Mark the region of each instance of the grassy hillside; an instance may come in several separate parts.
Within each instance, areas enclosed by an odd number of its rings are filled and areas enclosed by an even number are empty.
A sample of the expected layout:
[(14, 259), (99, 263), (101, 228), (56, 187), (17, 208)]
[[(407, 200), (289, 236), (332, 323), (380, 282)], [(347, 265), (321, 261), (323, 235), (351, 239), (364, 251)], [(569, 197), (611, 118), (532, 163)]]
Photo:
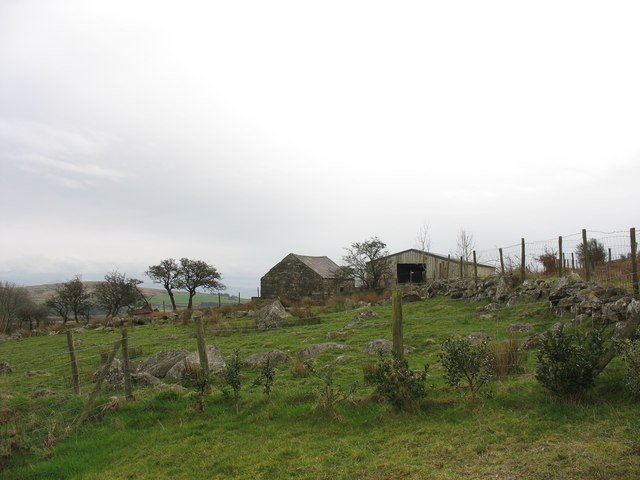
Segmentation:
[[(197, 293), (196, 294), (193, 299), (193, 305), (196, 308), (202, 304), (208, 304), (217, 306), (219, 298), (217, 294)], [(148, 298), (149, 303), (155, 308), (163, 309), (163, 301), (167, 310), (171, 310), (171, 302), (169, 296), (165, 293), (160, 293)], [(188, 301), (188, 293), (184, 292), (175, 292), (174, 297), (178, 308), (186, 308)], [(220, 296), (220, 301), (222, 305), (233, 304), (238, 304), (238, 297), (231, 297), (225, 293)], [(247, 302), (247, 299), (241, 299), (241, 302)]]
[[(272, 399), (267, 399), (260, 387), (251, 385), (259, 372), (245, 369), (239, 415), (217, 387), (207, 399), (204, 412), (195, 411), (194, 395), (145, 387), (136, 389), (136, 401), (115, 408), (108, 398), (121, 392), (102, 393), (91, 422), (43, 449), (79, 413), (93, 385), (89, 379), (100, 363), (98, 348), (106, 349), (121, 333), (92, 331), (78, 335), (83, 398), (74, 398), (69, 388), (68, 357), (63, 336), (29, 338), (0, 345), (0, 358), (14, 365), (14, 373), (0, 377), (0, 402), (4, 417), (3, 432), (21, 445), (35, 446), (35, 453), (13, 458), (3, 479), (228, 479), (407, 479), (640, 479), (640, 408), (623, 393), (619, 364), (615, 363), (599, 378), (592, 396), (581, 404), (554, 401), (533, 378), (535, 354), (523, 358), (524, 374), (492, 381), (488, 391), (472, 402), (459, 390), (445, 385), (438, 360), (439, 344), (451, 335), (481, 331), (501, 340), (507, 337), (505, 326), (515, 321), (528, 321), (540, 332), (558, 320), (549, 313), (545, 303), (522, 304), (502, 310), (494, 317), (481, 319), (475, 312), (480, 303), (438, 299), (405, 305), (405, 343), (416, 348), (406, 355), (412, 369), (429, 364), (429, 392), (417, 414), (398, 414), (372, 396), (372, 387), (363, 384), (363, 365), (377, 360), (361, 350), (371, 340), (391, 337), (391, 307), (374, 307), (380, 317), (364, 322), (339, 342), (349, 345), (349, 350), (328, 351), (316, 357), (316, 368), (334, 366), (334, 386), (358, 385), (351, 400), (337, 404), (338, 419), (314, 408), (321, 381), (314, 377), (297, 378), (289, 365), (278, 368)], [(326, 341), (327, 332), (340, 330), (353, 319), (355, 311), (322, 314), (320, 323), (263, 331), (229, 329), (251, 326), (251, 319), (228, 320), (207, 326), (207, 343), (216, 343), (226, 357), (238, 348), (242, 357), (276, 348), (293, 355), (305, 346)], [(139, 349), (136, 362), (166, 348), (196, 349), (193, 325), (165, 325), (130, 327), (130, 347)], [(43, 387), (58, 394), (33, 398)]]

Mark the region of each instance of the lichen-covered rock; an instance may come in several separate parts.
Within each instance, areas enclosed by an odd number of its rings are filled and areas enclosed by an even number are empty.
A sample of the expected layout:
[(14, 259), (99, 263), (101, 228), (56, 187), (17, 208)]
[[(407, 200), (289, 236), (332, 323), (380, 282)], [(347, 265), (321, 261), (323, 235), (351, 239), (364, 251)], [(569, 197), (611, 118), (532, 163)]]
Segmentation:
[(354, 332), (352, 331), (346, 330), (348, 331), (331, 331), (327, 333), (326, 338), (328, 341), (338, 339), (343, 339), (348, 337)]
[(466, 336), (468, 337), (467, 338), (471, 344), (475, 345), (486, 341), (489, 341), (491, 337), (487, 334), (482, 332), (473, 332)]
[[(184, 379), (188, 372), (200, 369), (199, 353), (197, 351), (191, 353), (178, 362), (167, 372), (166, 377), (178, 380)], [(226, 367), (226, 363), (219, 349), (216, 345), (207, 345), (206, 348), (208, 364), (210, 373), (215, 374), (221, 372)]]
[(534, 328), (533, 327), (530, 323), (524, 322), (518, 322), (510, 324), (506, 327), (507, 332), (514, 334), (517, 333), (525, 333), (530, 331)]
[[(117, 358), (114, 358), (108, 371), (107, 372), (104, 380), (108, 388), (113, 389), (119, 389), (123, 387), (124, 383), (124, 362)], [(131, 373), (135, 373), (137, 370), (137, 366), (133, 362), (129, 361), (129, 368)], [(96, 381), (102, 372), (104, 366), (94, 373), (94, 381)]]
[[(378, 355), (382, 353), (390, 353), (393, 349), (393, 342), (385, 339), (377, 339), (370, 342), (363, 348), (363, 352), (372, 355)], [(406, 345), (404, 347), (404, 352), (407, 353), (415, 350), (415, 347)]]
[(158, 378), (164, 378), (172, 367), (183, 360), (189, 354), (189, 350), (185, 349), (174, 349), (170, 350), (165, 350), (158, 352), (150, 357), (139, 365), (138, 371), (146, 373)]
[(266, 364), (268, 358), (272, 365), (287, 363), (291, 361), (291, 359), (289, 355), (282, 351), (277, 349), (275, 349), (269, 352), (253, 354), (247, 358), (242, 362), (243, 366), (251, 368), (261, 368)]
[(13, 372), (11, 365), (7, 362), (3, 361), (1, 362), (0, 363), (0, 374), (9, 374)]
[(282, 327), (290, 325), (288, 318), (292, 316), (287, 312), (282, 304), (278, 299), (258, 311), (255, 316), (255, 324), (257, 329), (263, 330)]
[(326, 342), (328, 343), (323, 343), (311, 345), (300, 350), (299, 355), (301, 357), (309, 357), (317, 355), (325, 351), (330, 350), (342, 349), (347, 349), (350, 347), (348, 345), (332, 342)]

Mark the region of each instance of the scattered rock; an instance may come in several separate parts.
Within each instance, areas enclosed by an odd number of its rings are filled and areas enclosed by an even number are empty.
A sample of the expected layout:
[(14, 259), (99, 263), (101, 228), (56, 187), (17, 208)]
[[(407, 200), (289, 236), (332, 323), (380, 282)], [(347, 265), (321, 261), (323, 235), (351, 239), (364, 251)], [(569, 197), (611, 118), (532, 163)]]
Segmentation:
[[(200, 368), (199, 354), (198, 351), (191, 353), (178, 362), (167, 372), (166, 376), (174, 379), (181, 380), (189, 370), (190, 371)], [(209, 369), (212, 374), (220, 373), (226, 367), (226, 363), (222, 356), (217, 346), (213, 345), (207, 345), (206, 350), (208, 359)]]
[(402, 295), (402, 301), (406, 303), (415, 302), (423, 300), (422, 298), (417, 291), (409, 291), (407, 292), (403, 292)]
[[(393, 342), (385, 339), (377, 339), (370, 342), (363, 348), (363, 352), (367, 353), (371, 355), (377, 355), (381, 353), (390, 353), (393, 349)], [(408, 345), (404, 347), (405, 354), (414, 350), (416, 348)]]
[(501, 305), (497, 303), (493, 302), (488, 304), (489, 305), (478, 307), (476, 310), (477, 313), (486, 313), (495, 311), (500, 309)]
[(257, 329), (262, 330), (282, 327), (291, 325), (287, 319), (291, 316), (287, 311), (279, 300), (277, 300), (259, 310), (255, 316), (255, 324)]
[(521, 345), (521, 350), (529, 350), (540, 347), (547, 336), (543, 333), (538, 333), (530, 335)]
[(323, 343), (311, 345), (300, 350), (299, 355), (301, 357), (308, 357), (317, 355), (323, 352), (328, 350), (339, 349), (347, 349), (350, 347), (347, 345), (338, 343), (330, 342), (326, 342), (328, 343)]
[[(114, 358), (108, 371), (105, 377), (106, 386), (111, 389), (121, 389), (124, 385), (124, 362), (117, 358)], [(137, 366), (133, 362), (129, 361), (130, 372), (134, 374), (137, 370)], [(103, 370), (99, 369), (94, 375), (93, 381), (96, 381)]]
[(487, 341), (489, 341), (491, 337), (487, 334), (482, 332), (473, 332), (466, 336), (468, 337), (467, 338), (471, 344), (475, 345)]
[(327, 340), (342, 339), (346, 338), (352, 334), (354, 332), (350, 331), (330, 331), (329, 333), (328, 331), (326, 338)]
[(262, 368), (266, 363), (269, 358), (272, 365), (287, 363), (291, 361), (291, 359), (289, 355), (282, 351), (277, 349), (272, 350), (272, 351), (264, 353), (259, 353), (252, 355), (247, 358), (242, 362), (243, 366), (251, 368)]
[(187, 391), (187, 389), (180, 385), (176, 384), (167, 384), (162, 382), (154, 386), (155, 390), (160, 392), (170, 390), (180, 394), (188, 392)]
[(353, 320), (353, 321), (357, 322), (361, 322), (380, 317), (379, 316), (378, 313), (368, 308), (365, 309), (360, 311), (354, 315)]
[(1, 363), (0, 361), (0, 374), (9, 374), (13, 372), (11, 365), (7, 362), (2, 361)]
[(52, 390), (45, 388), (34, 391), (31, 395), (31, 398), (38, 398), (54, 396), (58, 395), (58, 393)]
[(338, 363), (343, 363), (348, 360), (349, 357), (346, 355), (341, 355), (337, 357), (336, 356), (335, 362)]
[(183, 360), (189, 354), (189, 350), (185, 349), (175, 349), (171, 350), (164, 350), (156, 353), (140, 364), (138, 370), (141, 373), (147, 373), (158, 378), (164, 378), (172, 367)]
[(523, 322), (518, 322), (510, 324), (506, 327), (507, 332), (514, 334), (515, 333), (525, 333), (530, 331), (533, 329), (533, 325), (529, 323)]

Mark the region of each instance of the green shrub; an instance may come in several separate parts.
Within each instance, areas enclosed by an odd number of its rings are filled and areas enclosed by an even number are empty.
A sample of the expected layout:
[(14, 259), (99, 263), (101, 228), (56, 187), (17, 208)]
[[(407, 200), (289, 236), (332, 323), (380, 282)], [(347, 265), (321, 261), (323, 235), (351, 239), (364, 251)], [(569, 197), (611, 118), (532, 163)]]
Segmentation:
[(333, 420), (339, 420), (341, 417), (336, 410), (336, 406), (340, 403), (346, 401), (351, 401), (354, 393), (357, 387), (357, 383), (352, 384), (346, 390), (339, 385), (334, 384), (334, 365), (327, 365), (318, 371), (310, 361), (306, 361), (305, 365), (308, 372), (322, 381), (321, 385), (315, 388), (316, 400), (314, 410), (319, 411), (330, 416)]
[(375, 369), (370, 370), (370, 377), (372, 382), (376, 389), (376, 394), (388, 402), (397, 411), (417, 411), (420, 399), (427, 394), (425, 383), (428, 368), (427, 364), (422, 371), (413, 371), (409, 369), (407, 361), (394, 354), (390, 357), (380, 353), (380, 357)]
[(271, 356), (267, 355), (265, 363), (262, 368), (261, 373), (254, 381), (253, 384), (255, 386), (263, 386), (263, 390), (265, 394), (270, 400), (271, 396), (271, 393), (276, 374), (276, 369), (272, 363)]
[(445, 371), (444, 379), (447, 384), (453, 386), (458, 386), (461, 382), (465, 383), (472, 398), (476, 397), (478, 392), (491, 378), (494, 370), (495, 356), (491, 351), (487, 342), (484, 341), (474, 345), (467, 338), (454, 338), (452, 337), (444, 341), (441, 346), (444, 351), (439, 357)]
[(578, 399), (593, 387), (597, 373), (597, 364), (604, 351), (602, 332), (598, 329), (594, 329), (587, 335), (580, 335), (574, 332), (566, 332), (562, 325), (557, 331), (547, 333), (537, 355), (538, 364), (536, 378), (553, 396)]
[[(238, 349), (235, 349), (233, 353), (227, 361), (225, 370), (221, 373), (221, 378), (223, 385), (223, 393), (226, 398), (231, 398), (235, 406), (236, 413), (239, 413), (239, 395), (241, 388), (243, 376), (241, 372), (241, 363)], [(230, 387), (231, 393), (229, 390)]]
[(624, 379), (626, 389), (635, 397), (640, 397), (640, 338), (633, 341), (627, 339), (619, 343), (619, 347), (622, 355), (622, 359), (625, 365), (625, 375)]

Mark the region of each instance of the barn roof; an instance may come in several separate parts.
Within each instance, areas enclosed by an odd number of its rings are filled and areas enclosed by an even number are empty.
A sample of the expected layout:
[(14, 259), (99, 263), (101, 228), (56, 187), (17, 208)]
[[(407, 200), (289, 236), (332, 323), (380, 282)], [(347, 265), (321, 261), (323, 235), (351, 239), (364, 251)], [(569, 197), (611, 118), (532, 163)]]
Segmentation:
[(322, 277), (325, 278), (335, 278), (337, 272), (340, 268), (338, 265), (326, 256), (307, 256), (296, 254), (291, 254)]

